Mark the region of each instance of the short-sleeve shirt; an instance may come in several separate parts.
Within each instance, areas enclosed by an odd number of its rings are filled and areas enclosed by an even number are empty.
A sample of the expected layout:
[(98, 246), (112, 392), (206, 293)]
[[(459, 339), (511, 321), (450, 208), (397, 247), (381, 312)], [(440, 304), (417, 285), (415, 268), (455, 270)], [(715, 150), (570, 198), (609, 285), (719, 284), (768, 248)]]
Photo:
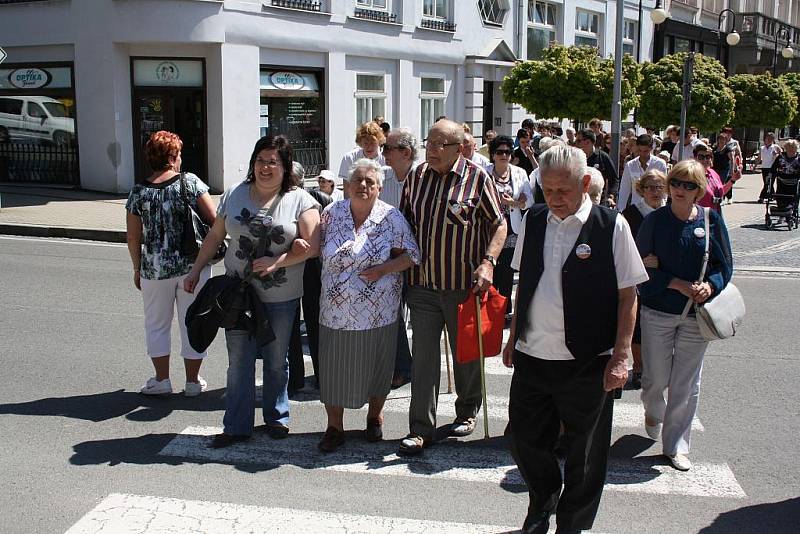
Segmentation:
[(320, 252), (322, 263), (322, 286), (320, 302), (320, 324), (329, 328), (343, 330), (368, 330), (393, 324), (397, 319), (403, 284), (402, 273), (390, 273), (373, 282), (368, 282), (358, 275), (363, 271), (391, 260), (391, 249), (401, 249), (408, 253), (413, 263), (419, 264), (419, 250), (408, 223), (397, 209), (378, 199), (366, 221), (356, 230), (349, 199), (331, 204), (322, 214)]
[[(143, 234), (142, 239), (143, 250), (140, 266), (140, 277), (150, 280), (157, 280), (173, 278), (185, 275), (191, 270), (193, 261), (182, 255), (181, 248), (184, 225), (187, 215), (181, 195), (180, 175), (176, 174), (173, 178), (157, 184), (142, 182), (133, 186), (125, 206), (128, 211), (142, 219)], [(208, 191), (208, 187), (193, 173), (183, 173), (186, 187), (186, 195), (194, 211), (198, 210), (198, 198)]]
[(484, 170), (460, 156), (448, 173), (441, 175), (424, 163), (419, 165), (414, 173), (407, 178), (401, 202), (401, 211), (410, 224), (421, 252), (421, 263), (410, 270), (408, 281), (410, 285), (418, 285), (437, 290), (463, 290), (472, 287), (472, 275), (482, 261), (491, 239), (493, 226), (501, 223), (503, 219), (498, 195), (494, 181)]
[(779, 149), (777, 145), (772, 144), (768, 146), (764, 144), (760, 149), (761, 168), (765, 170), (770, 168), (773, 164), (776, 158), (779, 153)]
[[(346, 183), (349, 179), (349, 172), (355, 162), (362, 158), (371, 159), (367, 157), (362, 148), (358, 147), (345, 154), (342, 159), (340, 165), (338, 175)], [(379, 152), (377, 156), (374, 160), (382, 167), (386, 164), (383, 154)]]
[[(309, 193), (297, 187), (282, 195), (270, 216), (265, 207), (254, 201), (250, 193), (250, 183), (242, 182), (225, 192), (221, 199), (218, 209), (218, 216), (224, 216), (226, 230), (231, 239), (224, 260), (226, 274), (244, 278), (252, 272), (252, 262), (256, 257), (259, 238), (264, 234), (266, 241), (265, 256), (276, 257), (290, 250), (294, 239), (299, 237), (298, 219), (302, 213), (310, 209), (318, 209), (319, 205)], [(302, 297), (303, 291), (304, 262), (280, 268), (274, 272), (263, 277), (256, 277), (253, 286), (263, 302), (283, 302)]]

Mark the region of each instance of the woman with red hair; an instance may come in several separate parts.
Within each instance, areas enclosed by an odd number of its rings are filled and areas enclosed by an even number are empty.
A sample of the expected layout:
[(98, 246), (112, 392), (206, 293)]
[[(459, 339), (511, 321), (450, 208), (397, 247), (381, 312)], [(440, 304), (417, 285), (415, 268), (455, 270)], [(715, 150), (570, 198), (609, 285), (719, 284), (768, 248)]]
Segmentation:
[[(126, 205), (127, 213), (126, 223), (128, 248), (133, 265), (133, 279), (135, 287), (141, 291), (144, 303), (145, 331), (147, 352), (155, 368), (155, 376), (149, 379), (141, 389), (141, 393), (149, 395), (172, 394), (169, 365), (171, 342), (171, 326), (176, 303), (186, 376), (185, 395), (191, 397), (199, 395), (208, 385), (198, 373), (206, 352), (198, 353), (190, 345), (185, 324), (186, 311), (193, 301), (195, 296), (183, 290), (183, 279), (191, 270), (194, 261), (181, 253), (182, 234), (186, 217), (184, 195), (194, 209), (206, 223), (213, 224), (215, 217), (215, 206), (208, 192), (208, 188), (194, 173), (180, 173), (182, 141), (175, 133), (160, 131), (151, 135), (145, 147), (145, 154), (152, 173), (149, 177), (138, 182), (131, 191)], [(205, 268), (201, 277), (201, 284), (210, 277), (210, 268)], [(182, 182), (186, 193), (182, 193)]]

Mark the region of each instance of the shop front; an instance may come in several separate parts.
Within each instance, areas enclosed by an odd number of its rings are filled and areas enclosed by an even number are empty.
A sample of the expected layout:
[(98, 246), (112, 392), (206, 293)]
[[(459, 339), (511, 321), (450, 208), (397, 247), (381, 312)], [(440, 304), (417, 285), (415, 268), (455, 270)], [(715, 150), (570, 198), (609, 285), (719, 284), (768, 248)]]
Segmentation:
[(262, 67), (260, 74), (260, 135), (285, 135), (294, 149), (294, 159), (302, 164), (308, 177), (317, 176), (321, 170), (327, 168), (324, 116), (323, 70), (300, 70), (283, 67)]
[(75, 124), (76, 115), (73, 67), (71, 63), (43, 63), (39, 64), (3, 64), (0, 70), (0, 182), (18, 182), (79, 185), (78, 158), (78, 146)]
[(147, 163), (144, 153), (144, 147), (152, 133), (162, 130), (175, 132), (183, 140), (182, 159), (182, 170), (198, 175), (204, 182), (208, 183), (207, 146), (205, 65), (203, 59), (141, 58), (131, 58), (133, 89), (133, 133), (136, 177), (144, 178), (152, 172)]

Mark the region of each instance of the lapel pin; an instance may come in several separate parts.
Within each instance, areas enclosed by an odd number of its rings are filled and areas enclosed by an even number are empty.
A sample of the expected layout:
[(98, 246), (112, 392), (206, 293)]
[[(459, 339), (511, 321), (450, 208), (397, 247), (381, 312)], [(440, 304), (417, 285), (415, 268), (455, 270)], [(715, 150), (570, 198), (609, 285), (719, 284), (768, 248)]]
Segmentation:
[(693, 232), (694, 234), (697, 238), (704, 238), (706, 234), (704, 228), (698, 227), (699, 228), (695, 228)]
[(575, 252), (577, 257), (582, 260), (587, 259), (591, 256), (591, 247), (587, 244), (580, 244), (576, 247)]

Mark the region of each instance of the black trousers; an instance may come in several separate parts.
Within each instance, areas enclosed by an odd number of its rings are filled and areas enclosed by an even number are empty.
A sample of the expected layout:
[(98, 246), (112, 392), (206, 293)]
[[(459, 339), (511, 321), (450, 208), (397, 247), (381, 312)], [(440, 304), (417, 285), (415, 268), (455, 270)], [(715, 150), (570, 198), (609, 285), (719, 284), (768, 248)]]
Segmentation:
[(763, 200), (767, 198), (768, 194), (768, 187), (771, 180), (774, 188), (774, 178), (771, 177), (771, 169), (761, 169), (763, 185), (761, 192), (759, 194), (759, 200)]
[[(304, 293), (301, 301), (315, 378), (318, 380), (319, 321), (319, 302), (321, 291), (321, 268), (317, 259), (306, 261), (303, 280), (304, 286)], [(294, 327), (290, 341), (288, 358), (289, 364), (289, 389), (303, 389), (305, 382), (305, 371), (300, 330), (300, 307), (298, 306)]]
[(494, 270), (494, 284), (500, 294), (508, 298), (506, 312), (508, 314), (512, 313), (512, 297), (514, 270), (511, 266), (511, 262), (513, 258), (514, 248), (503, 248), (497, 260), (497, 264)]
[[(606, 476), (612, 422), (613, 396), (603, 390), (603, 376), (609, 357), (601, 356), (585, 361), (550, 361), (540, 359), (515, 351), (513, 376), (510, 394), (509, 423), (506, 430), (513, 456), (528, 487), (530, 499), (528, 514), (555, 513), (558, 527), (585, 530), (591, 529), (598, 509)], [(565, 429), (564, 441), (567, 445), (563, 479), (554, 450), (562, 421)]]

